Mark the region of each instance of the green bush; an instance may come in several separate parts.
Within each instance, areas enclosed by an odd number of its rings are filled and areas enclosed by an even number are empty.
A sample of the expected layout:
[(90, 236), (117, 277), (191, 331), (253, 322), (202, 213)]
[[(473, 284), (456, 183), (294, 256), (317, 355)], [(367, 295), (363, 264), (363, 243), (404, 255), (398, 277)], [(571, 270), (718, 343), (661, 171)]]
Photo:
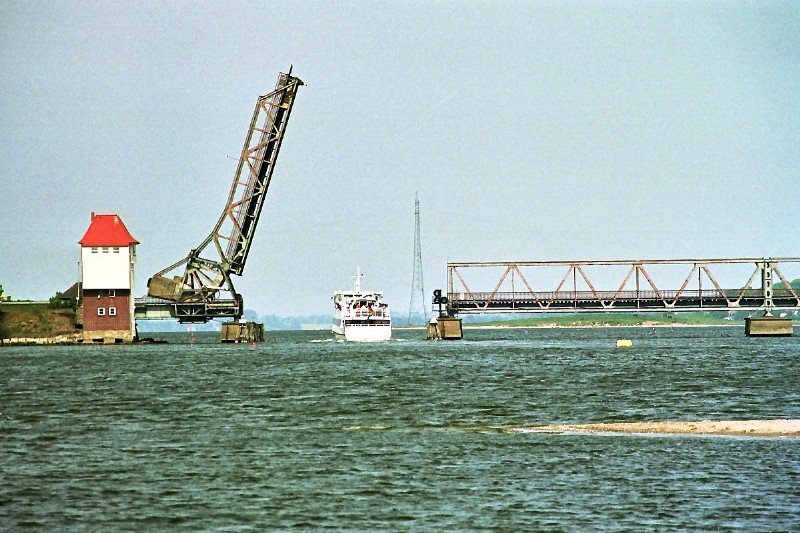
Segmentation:
[(49, 307), (54, 309), (63, 308), (68, 308), (73, 310), (73, 311), (77, 309), (77, 298), (72, 298), (64, 300), (62, 292), (57, 292), (54, 296), (49, 299)]

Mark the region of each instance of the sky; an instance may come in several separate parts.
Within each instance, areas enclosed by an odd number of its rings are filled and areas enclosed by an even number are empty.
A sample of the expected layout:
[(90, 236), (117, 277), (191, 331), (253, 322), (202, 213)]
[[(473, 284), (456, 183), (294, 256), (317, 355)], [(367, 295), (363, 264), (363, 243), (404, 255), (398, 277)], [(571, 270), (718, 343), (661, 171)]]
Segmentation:
[(80, 240), (93, 212), (119, 214), (139, 244), (135, 278), (137, 296), (145, 294), (148, 277), (184, 257), (210, 233), (224, 207), (257, 95), (273, 90), (278, 73), (289, 68), (307, 84), (299, 90), (243, 277), (233, 279), (249, 310), (282, 316), (329, 313), (331, 292), (350, 288), (357, 266), (363, 270), (365, 289), (382, 290), (397, 315), (408, 311), (413, 271), (414, 195), (419, 193), (425, 295), (445, 286), (447, 261), (503, 261), (800, 256), (800, 11), (796, 2), (518, 2), (514, 1), (372, 2), (78, 2), (0, 1), (0, 283), (13, 298), (46, 299), (79, 279)]

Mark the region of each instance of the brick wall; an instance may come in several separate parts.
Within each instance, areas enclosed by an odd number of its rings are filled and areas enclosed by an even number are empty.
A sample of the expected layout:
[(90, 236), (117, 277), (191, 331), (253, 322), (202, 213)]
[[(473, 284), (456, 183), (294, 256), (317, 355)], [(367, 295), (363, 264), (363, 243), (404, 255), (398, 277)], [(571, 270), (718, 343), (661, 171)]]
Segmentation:
[[(122, 330), (130, 331), (130, 290), (116, 289), (114, 296), (110, 296), (109, 290), (101, 289), (84, 289), (83, 294), (83, 327), (85, 331)], [(111, 308), (115, 309), (116, 315), (110, 313)], [(103, 309), (103, 315), (98, 314), (98, 309)]]

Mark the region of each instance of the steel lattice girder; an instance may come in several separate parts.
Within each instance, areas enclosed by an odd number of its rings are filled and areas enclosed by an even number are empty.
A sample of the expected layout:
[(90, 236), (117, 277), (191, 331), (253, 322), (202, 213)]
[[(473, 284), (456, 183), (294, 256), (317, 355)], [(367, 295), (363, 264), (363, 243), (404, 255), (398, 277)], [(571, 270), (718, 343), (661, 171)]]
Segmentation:
[[(800, 309), (800, 290), (792, 288), (781, 268), (800, 268), (800, 258), (738, 258), (734, 259), (621, 260), (597, 261), (472, 262), (448, 263), (448, 299), (451, 312), (462, 313), (505, 312), (547, 313), (577, 311), (680, 311)], [(501, 275), (492, 290), (474, 291), (468, 284), (461, 273), (472, 269), (501, 269)], [(622, 269), (625, 273), (620, 283), (600, 290), (587, 272), (590, 266), (595, 269), (612, 268)], [(742, 268), (744, 282), (735, 288), (723, 288), (712, 270), (721, 265), (732, 265)], [(534, 286), (523, 271), (524, 267), (529, 270), (542, 269), (558, 269), (559, 281), (553, 286)], [(653, 267), (677, 269), (686, 268), (680, 274), (680, 288), (667, 288), (650, 273)], [(783, 288), (775, 290), (772, 284), (773, 273), (781, 281)], [(757, 277), (761, 287), (753, 289), (752, 284)], [(517, 290), (517, 278), (522, 282), (524, 290)], [(510, 282), (511, 290), (500, 290)], [(710, 287), (703, 289), (704, 278)], [(697, 282), (696, 288), (691, 287), (693, 280)], [(578, 284), (586, 287), (578, 290)]]

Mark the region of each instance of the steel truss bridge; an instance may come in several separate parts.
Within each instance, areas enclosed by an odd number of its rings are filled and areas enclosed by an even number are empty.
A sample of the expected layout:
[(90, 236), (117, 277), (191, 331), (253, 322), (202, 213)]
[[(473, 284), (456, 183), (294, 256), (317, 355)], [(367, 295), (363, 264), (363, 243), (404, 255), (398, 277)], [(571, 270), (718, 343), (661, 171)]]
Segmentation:
[[(447, 264), (447, 309), (450, 314), (503, 313), (632, 312), (725, 311), (742, 310), (747, 311), (800, 310), (800, 289), (790, 286), (792, 275), (800, 279), (800, 258), (738, 258), (724, 259), (495, 262), (456, 262)], [(465, 281), (479, 276), (481, 284), (497, 280), (491, 290), (475, 290), (476, 283)]]

